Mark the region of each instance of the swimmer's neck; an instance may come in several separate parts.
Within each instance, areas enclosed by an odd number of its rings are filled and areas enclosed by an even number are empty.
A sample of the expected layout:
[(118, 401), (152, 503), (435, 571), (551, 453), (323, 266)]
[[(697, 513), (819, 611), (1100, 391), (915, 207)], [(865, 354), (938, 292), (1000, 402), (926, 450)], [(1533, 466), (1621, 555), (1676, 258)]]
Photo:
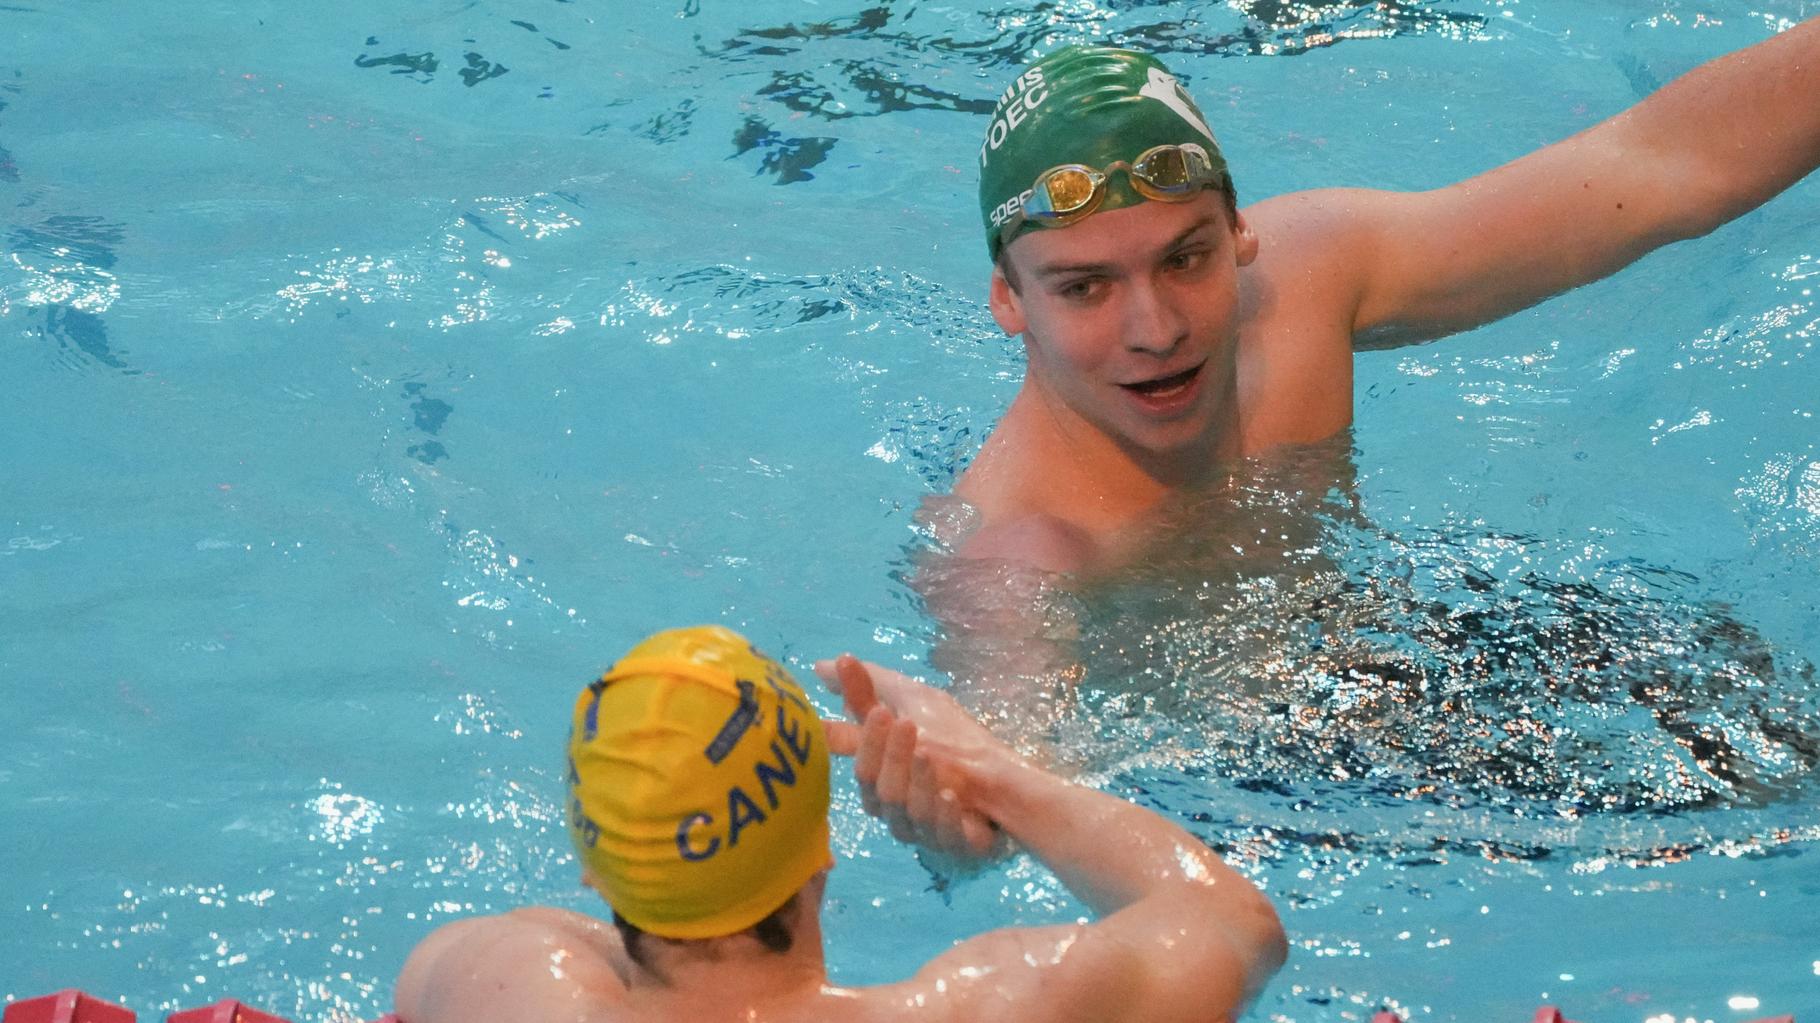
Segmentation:
[(774, 1005), (820, 996), (828, 982), (819, 927), (812, 933), (800, 933), (787, 952), (771, 952), (748, 934), (691, 943), (686, 947), (664, 946), (652, 941), (647, 948), (648, 967), (633, 963), (626, 979), (628, 991), (636, 999), (673, 1006), (680, 1020), (729, 1008), (734, 1000), (743, 1006)]
[(1170, 495), (1219, 479), (1227, 466), (1246, 452), (1235, 392), (1222, 396), (1219, 414), (1206, 432), (1166, 451), (1147, 450), (1121, 442), (1087, 421), (1028, 378), (977, 457), (958, 482), (955, 493), (979, 511), (986, 526), (1026, 515), (1054, 515), (1095, 534), (1114, 531), (1129, 525)]

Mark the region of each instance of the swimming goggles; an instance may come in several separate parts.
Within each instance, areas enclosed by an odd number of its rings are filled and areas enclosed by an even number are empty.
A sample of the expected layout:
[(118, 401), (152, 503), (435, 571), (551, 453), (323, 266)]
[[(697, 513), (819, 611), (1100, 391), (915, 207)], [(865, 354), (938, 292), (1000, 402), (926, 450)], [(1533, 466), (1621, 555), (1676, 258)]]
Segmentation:
[(1123, 168), (1133, 188), (1145, 198), (1167, 202), (1183, 202), (1192, 199), (1203, 188), (1219, 182), (1222, 175), (1205, 149), (1194, 143), (1161, 145), (1148, 149), (1131, 161), (1116, 161), (1101, 170), (1082, 164), (1063, 164), (1039, 174), (1029, 194), (1007, 219), (998, 236), (1009, 241), (1030, 221), (1047, 226), (1065, 226), (1081, 220), (1098, 209), (1107, 194), (1111, 173)]

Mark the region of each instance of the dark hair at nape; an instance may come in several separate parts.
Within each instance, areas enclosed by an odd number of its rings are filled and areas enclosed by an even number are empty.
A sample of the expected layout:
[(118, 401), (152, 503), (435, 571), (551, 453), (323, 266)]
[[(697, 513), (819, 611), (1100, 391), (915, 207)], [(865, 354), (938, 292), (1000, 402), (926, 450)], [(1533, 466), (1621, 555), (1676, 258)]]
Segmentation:
[[(793, 935), (785, 922), (785, 917), (797, 903), (799, 895), (792, 895), (788, 900), (748, 929), (768, 952), (779, 954), (788, 953), (793, 946)], [(622, 944), (629, 958), (642, 968), (662, 978), (661, 973), (646, 959), (642, 943), (646, 938), (681, 943), (691, 939), (674, 939), (651, 935), (624, 918), (615, 908), (612, 913), (612, 922), (621, 937)]]

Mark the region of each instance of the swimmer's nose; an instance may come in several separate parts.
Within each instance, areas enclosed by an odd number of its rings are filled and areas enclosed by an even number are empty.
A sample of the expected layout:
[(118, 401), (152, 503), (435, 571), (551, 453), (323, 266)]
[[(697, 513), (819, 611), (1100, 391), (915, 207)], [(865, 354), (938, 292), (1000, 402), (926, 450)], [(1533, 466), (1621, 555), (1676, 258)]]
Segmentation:
[(1153, 283), (1143, 282), (1129, 289), (1130, 301), (1126, 313), (1125, 335), (1127, 347), (1134, 352), (1165, 356), (1174, 352), (1187, 338), (1188, 323), (1168, 294)]

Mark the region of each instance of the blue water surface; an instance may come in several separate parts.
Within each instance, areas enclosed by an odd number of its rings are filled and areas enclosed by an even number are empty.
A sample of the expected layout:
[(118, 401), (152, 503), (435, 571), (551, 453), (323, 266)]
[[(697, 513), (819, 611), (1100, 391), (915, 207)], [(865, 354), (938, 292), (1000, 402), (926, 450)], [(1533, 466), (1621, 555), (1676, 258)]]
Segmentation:
[[(152, 1014), (232, 996), (302, 1021), (376, 1018), (408, 948), (439, 922), (537, 901), (599, 911), (578, 886), (560, 815), (559, 748), (574, 690), (644, 631), (694, 620), (728, 623), (795, 666), (843, 650), (922, 671), (940, 634), (909, 582), (929, 546), (917, 508), (947, 489), (1017, 388), (1023, 356), (986, 315), (974, 162), (992, 97), (1026, 59), (1074, 41), (1156, 49), (1191, 84), (1223, 140), (1244, 201), (1320, 185), (1439, 187), (1596, 123), (1697, 64), (1820, 12), (1809, 0), (1386, 0), (1031, 3), (415, 0), (399, 4), (12, 0), (0, 5), (0, 813), (0, 994), (11, 1000), (73, 985)], [(1738, 222), (1507, 321), (1429, 346), (1360, 355), (1356, 428), (1340, 441), (1343, 484), (1308, 492), (1272, 463), (1246, 468), (1209, 520), (1316, 536), (1299, 554), (1231, 556), (1206, 536), (1067, 606), (1081, 624), (1082, 702), (1058, 730), (1101, 784), (1177, 816), (1255, 878), (1282, 906), (1294, 953), (1253, 1014), (1280, 1023), (1339, 1023), (1391, 1005), (1413, 1021), (1519, 1019), (1547, 999), (1587, 1021), (1733, 1020), (1820, 1007), (1819, 847), (1820, 625), (1820, 369), (1820, 181), (1811, 180)], [(1082, 910), (1027, 861), (940, 892), (839, 784), (827, 928), (832, 973), (850, 984), (898, 979), (955, 940), (989, 927), (1070, 919)]]

